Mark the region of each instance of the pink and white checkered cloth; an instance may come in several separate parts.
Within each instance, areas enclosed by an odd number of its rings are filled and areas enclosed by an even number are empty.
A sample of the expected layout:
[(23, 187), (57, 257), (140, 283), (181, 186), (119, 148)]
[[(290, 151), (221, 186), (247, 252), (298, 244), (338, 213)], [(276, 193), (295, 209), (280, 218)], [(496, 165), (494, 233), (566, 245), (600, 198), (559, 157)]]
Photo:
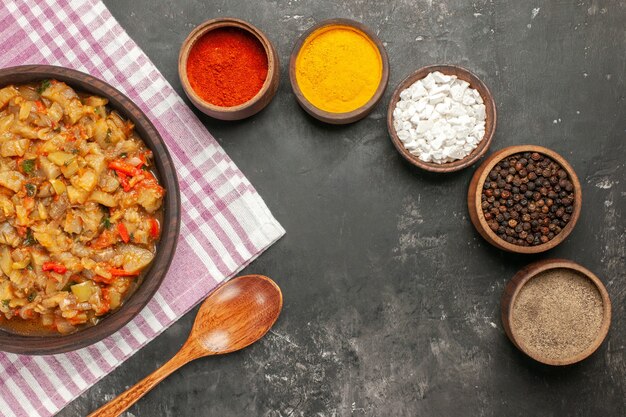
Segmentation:
[(139, 316), (114, 335), (95, 345), (66, 354), (36, 357), (0, 353), (0, 415), (4, 417), (41, 416), (53, 415), (150, 341), (195, 305), (219, 282), (239, 271), (284, 234), (284, 230), (271, 214), (260, 196), (142, 51), (130, 38), (99, 0), (1, 0), (0, 5), (0, 67), (27, 64), (51, 64), (75, 68), (105, 80), (129, 96), (148, 116), (162, 135), (172, 155), (179, 176), (182, 204), (182, 226), (177, 250), (169, 272), (157, 294)]

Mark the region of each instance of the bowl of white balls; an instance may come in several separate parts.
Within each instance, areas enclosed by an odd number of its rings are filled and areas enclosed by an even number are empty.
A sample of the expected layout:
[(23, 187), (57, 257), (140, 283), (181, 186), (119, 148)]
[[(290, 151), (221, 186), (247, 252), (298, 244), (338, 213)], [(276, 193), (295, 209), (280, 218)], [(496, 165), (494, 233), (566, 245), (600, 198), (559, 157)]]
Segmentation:
[(394, 91), (388, 109), (387, 120), (388, 128), (393, 144), (403, 157), (414, 165), (431, 172), (451, 172), (460, 170), (473, 164), (487, 152), (496, 128), (496, 108), (494, 99), (488, 87), (475, 75), (467, 69), (451, 65), (433, 65), (421, 68), (404, 79)]

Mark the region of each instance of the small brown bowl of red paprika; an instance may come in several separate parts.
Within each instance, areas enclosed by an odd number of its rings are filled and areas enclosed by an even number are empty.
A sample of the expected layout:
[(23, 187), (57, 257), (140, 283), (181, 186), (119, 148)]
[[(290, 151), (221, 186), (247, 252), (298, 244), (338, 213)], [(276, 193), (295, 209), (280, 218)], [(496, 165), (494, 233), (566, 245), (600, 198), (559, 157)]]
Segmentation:
[(271, 41), (257, 28), (251, 24), (242, 20), (233, 18), (217, 18), (202, 23), (191, 32), (183, 43), (180, 52), (178, 66), (179, 75), (184, 91), (195, 106), (204, 113), (214, 118), (222, 120), (239, 120), (252, 116), (267, 106), (277, 92), (279, 81), (279, 61), (277, 53)]

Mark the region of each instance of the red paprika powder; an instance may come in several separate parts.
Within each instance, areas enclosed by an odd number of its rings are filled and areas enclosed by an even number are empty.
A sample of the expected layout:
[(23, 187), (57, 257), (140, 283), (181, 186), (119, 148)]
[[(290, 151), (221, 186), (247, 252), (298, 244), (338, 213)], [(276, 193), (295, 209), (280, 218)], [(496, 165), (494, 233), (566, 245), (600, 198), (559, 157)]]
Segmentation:
[(262, 87), (266, 79), (268, 70), (268, 59), (264, 48), (260, 41), (252, 34), (237, 28), (219, 28), (211, 31), (202, 36), (192, 47), (189, 53), (187, 64), (187, 77), (192, 88), (202, 99), (214, 105), (224, 107), (230, 107), (242, 104), (254, 97)]

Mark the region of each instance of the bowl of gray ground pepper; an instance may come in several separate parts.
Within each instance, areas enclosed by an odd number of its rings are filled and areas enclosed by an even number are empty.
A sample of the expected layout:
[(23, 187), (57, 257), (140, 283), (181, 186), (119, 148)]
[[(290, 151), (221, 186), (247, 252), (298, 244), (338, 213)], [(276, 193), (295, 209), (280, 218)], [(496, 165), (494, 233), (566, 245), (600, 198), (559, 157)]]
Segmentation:
[(470, 183), (468, 194), (468, 207), (470, 218), (479, 233), (491, 244), (505, 251), (526, 254), (539, 253), (553, 248), (565, 240), (572, 231), (580, 215), (582, 200), (581, 186), (577, 176), (570, 164), (561, 156), (553, 151), (544, 147), (532, 145), (521, 145), (504, 148), (490, 155), (476, 171)]
[(533, 263), (520, 270), (507, 284), (501, 300), (501, 309), (503, 326), (507, 335), (514, 345), (528, 356), (544, 364), (559, 366), (573, 364), (587, 358), (597, 350), (607, 336), (611, 320), (611, 303), (607, 290), (598, 277), (587, 269), (571, 261), (560, 259), (550, 259)]

